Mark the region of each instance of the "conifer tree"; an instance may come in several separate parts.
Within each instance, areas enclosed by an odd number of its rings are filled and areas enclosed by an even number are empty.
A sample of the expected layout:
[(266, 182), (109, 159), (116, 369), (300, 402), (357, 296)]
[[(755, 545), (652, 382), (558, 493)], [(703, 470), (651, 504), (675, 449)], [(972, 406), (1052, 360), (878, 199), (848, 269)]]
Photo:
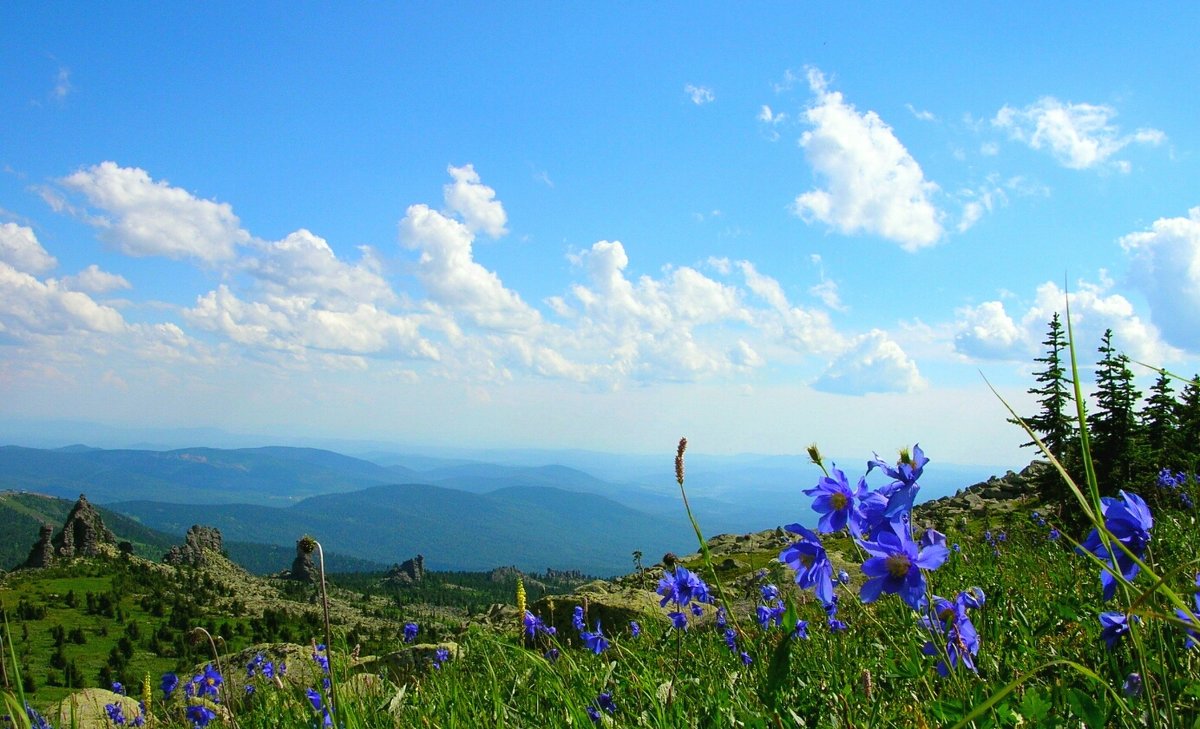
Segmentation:
[(1112, 343), (1112, 330), (1108, 328), (1104, 333), (1099, 351), (1102, 357), (1097, 366), (1096, 377), (1096, 410), (1088, 419), (1092, 456), (1101, 493), (1108, 495), (1116, 494), (1118, 490), (1134, 486), (1134, 479), (1139, 471), (1139, 431), (1135, 409), (1140, 396), (1133, 383), (1133, 375), (1128, 365), (1128, 358), (1116, 350)]
[(1161, 370), (1141, 413), (1142, 426), (1144, 430), (1147, 466), (1151, 476), (1163, 468), (1179, 469), (1184, 465), (1179, 446), (1179, 431), (1178, 404), (1174, 398), (1170, 378), (1165, 371)]
[(1200, 469), (1200, 374), (1197, 374), (1183, 389), (1177, 405), (1178, 435), (1177, 439), (1181, 462), (1180, 466), (1195, 471)]
[[(1072, 382), (1064, 369), (1062, 354), (1066, 348), (1066, 341), (1059, 315), (1056, 311), (1050, 321), (1046, 338), (1042, 343), (1046, 348), (1045, 356), (1034, 359), (1045, 368), (1035, 374), (1037, 385), (1029, 389), (1029, 393), (1038, 396), (1041, 409), (1036, 415), (1024, 419), (1026, 424), (1036, 433), (1053, 456), (1065, 465), (1075, 462), (1078, 439), (1073, 417), (1073, 409), (1068, 408), (1072, 400)], [(1036, 485), (1050, 499), (1070, 499), (1066, 484), (1055, 469), (1046, 469)], [(1034, 441), (1028, 441), (1021, 447), (1034, 446)]]

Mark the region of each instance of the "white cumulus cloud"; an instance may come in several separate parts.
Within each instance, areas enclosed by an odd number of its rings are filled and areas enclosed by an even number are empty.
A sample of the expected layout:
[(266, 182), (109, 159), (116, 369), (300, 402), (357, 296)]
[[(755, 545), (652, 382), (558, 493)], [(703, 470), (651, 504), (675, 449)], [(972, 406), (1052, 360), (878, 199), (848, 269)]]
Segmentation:
[(1151, 319), (1171, 344), (1194, 353), (1200, 352), (1200, 206), (1189, 209), (1187, 217), (1161, 218), (1153, 223), (1150, 230), (1128, 234), (1120, 239), (1120, 244), (1131, 257), (1131, 278), (1145, 296), (1151, 306)]
[[(1073, 169), (1088, 169), (1103, 165), (1122, 149), (1133, 143), (1157, 145), (1167, 138), (1161, 130), (1148, 128), (1138, 129), (1132, 134), (1122, 134), (1118, 126), (1111, 122), (1118, 114), (1111, 106), (1063, 102), (1048, 95), (1020, 109), (1006, 105), (1000, 109), (992, 120), (993, 125), (1008, 132), (1010, 136), (1036, 150), (1047, 149), (1061, 165)], [(1129, 171), (1128, 162), (1114, 161), (1120, 171)]]
[(976, 358), (995, 359), (1023, 358), (1029, 344), (1028, 333), (1010, 318), (1001, 301), (991, 301), (972, 307), (963, 307), (957, 311), (957, 332), (954, 336), (954, 347), (958, 352)]
[(59, 181), (63, 186), (83, 195), (98, 212), (87, 216), (88, 222), (100, 229), (100, 236), (125, 254), (136, 257), (159, 256), (175, 259), (193, 258), (210, 264), (234, 258), (236, 247), (250, 240), (229, 204), (197, 198), (185, 190), (170, 185), (164, 180), (155, 181), (142, 169), (121, 167), (109, 161), (79, 171)]
[(115, 334), (125, 330), (125, 323), (120, 313), (110, 307), (99, 304), (85, 293), (67, 290), (54, 279), (43, 281), (6, 263), (0, 262), (0, 334), (19, 339), (75, 331)]
[(481, 183), (480, 177), (471, 163), (461, 167), (448, 166), (448, 173), (454, 178), (454, 182), (444, 187), (444, 200), (449, 211), (460, 215), (466, 228), (473, 233), (482, 232), (496, 239), (506, 234), (507, 215), (502, 205), (496, 198), (494, 189)]
[(97, 294), (107, 293), (111, 291), (133, 288), (130, 282), (122, 276), (101, 270), (96, 264), (92, 264), (77, 274), (64, 277), (61, 284), (67, 289)]
[(41, 274), (52, 270), (57, 264), (57, 260), (43, 248), (31, 228), (11, 223), (0, 224), (0, 261), (8, 264), (18, 271), (34, 274)]
[(845, 101), (841, 92), (831, 91), (823, 74), (816, 68), (808, 70), (809, 85), (816, 100), (803, 114), (813, 128), (802, 135), (800, 145), (824, 187), (804, 193), (795, 198), (793, 211), (807, 222), (819, 221), (845, 234), (868, 233), (899, 243), (904, 250), (913, 251), (937, 243), (943, 236), (941, 214), (930, 199), (939, 190), (936, 184), (925, 179), (922, 169), (886, 123), (873, 111), (861, 112)]
[(1102, 271), (1099, 283), (1079, 280), (1069, 294), (1054, 282), (1046, 282), (1038, 286), (1031, 302), (1023, 304), (1010, 302), (1017, 313), (1009, 313), (1009, 308), (1003, 301), (988, 301), (979, 305), (957, 309), (953, 330), (953, 347), (958, 353), (972, 358), (1024, 361), (1043, 352), (1042, 344), (1049, 322), (1055, 313), (1065, 318), (1065, 303), (1069, 301), (1071, 318), (1081, 363), (1087, 364), (1105, 329), (1113, 329), (1115, 346), (1134, 359), (1150, 363), (1162, 363), (1176, 359), (1180, 352), (1163, 339), (1157, 327), (1141, 318), (1128, 298), (1112, 291), (1114, 282)]
[(856, 338), (849, 348), (831, 364), (828, 368), (812, 385), (814, 389), (837, 394), (856, 395), (871, 393), (898, 393), (913, 392), (926, 386), (916, 365), (896, 342), (881, 330), (875, 329)]

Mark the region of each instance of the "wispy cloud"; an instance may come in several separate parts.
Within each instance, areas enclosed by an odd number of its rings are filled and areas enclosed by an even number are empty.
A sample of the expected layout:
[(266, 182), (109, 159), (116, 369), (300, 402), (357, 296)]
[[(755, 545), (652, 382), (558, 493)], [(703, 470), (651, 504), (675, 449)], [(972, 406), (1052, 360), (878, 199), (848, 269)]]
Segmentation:
[(1165, 132), (1151, 128), (1141, 128), (1130, 134), (1123, 134), (1113, 120), (1117, 115), (1116, 110), (1106, 105), (1063, 102), (1051, 96), (1046, 96), (1022, 108), (1003, 106), (991, 121), (992, 125), (1008, 132), (1011, 138), (1021, 142), (1036, 150), (1047, 149), (1059, 163), (1070, 169), (1093, 169), (1111, 163), (1118, 171), (1129, 172), (1130, 164), (1123, 160), (1112, 160), (1113, 156), (1131, 144), (1159, 145), (1166, 139)]
[(714, 93), (711, 88), (687, 84), (684, 88), (685, 92), (689, 97), (694, 105), (702, 105), (713, 102), (716, 98)]

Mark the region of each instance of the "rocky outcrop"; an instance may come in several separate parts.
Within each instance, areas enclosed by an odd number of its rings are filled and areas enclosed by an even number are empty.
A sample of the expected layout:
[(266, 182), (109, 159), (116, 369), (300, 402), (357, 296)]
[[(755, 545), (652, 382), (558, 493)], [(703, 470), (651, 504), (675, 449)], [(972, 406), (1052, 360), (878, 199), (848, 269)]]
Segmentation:
[(603, 633), (608, 636), (628, 631), (630, 620), (640, 621), (655, 620), (666, 623), (666, 612), (659, 607), (660, 596), (653, 592), (635, 587), (618, 585), (597, 579), (580, 587), (573, 594), (549, 596), (540, 599), (530, 605), (528, 610), (557, 629), (560, 640), (576, 641), (577, 632), (573, 626), (574, 608), (578, 606), (584, 607), (585, 621), (588, 630), (594, 630), (597, 622), (601, 624)]
[(103, 552), (102, 545), (110, 545), (115, 546), (116, 538), (113, 532), (106, 527), (100, 514), (87, 500), (82, 493), (68, 516), (62, 530), (52, 541), (56, 557), (68, 559), (81, 556), (97, 556)]
[(40, 529), (38, 541), (34, 544), (26, 561), (21, 567), (34, 569), (46, 567), (54, 560), (54, 550), (52, 539), (54, 528), (49, 524), (43, 524)]
[(394, 585), (409, 585), (423, 581), (425, 572), (423, 558), (419, 553), (414, 558), (407, 560), (400, 564), (393, 564), (384, 577), (384, 582)]
[(959, 490), (953, 495), (944, 497), (917, 505), (914, 510), (914, 523), (922, 527), (929, 526), (941, 528), (972, 515), (1009, 511), (1022, 499), (1036, 495), (1038, 482), (1050, 464), (1044, 461), (1035, 460), (1019, 472), (1009, 470), (1002, 476), (993, 476), (984, 481)]
[(223, 540), (221, 532), (216, 528), (197, 525), (193, 525), (185, 535), (185, 544), (173, 546), (163, 559), (165, 563), (178, 566), (186, 566), (199, 567), (207, 563), (206, 551), (221, 554), (223, 550)]
[(106, 527), (98, 510), (82, 494), (69, 513), (61, 531), (55, 534), (52, 525), (42, 524), (38, 540), (33, 546), (28, 558), (22, 566), (26, 568), (40, 568), (48, 566), (58, 559), (68, 560), (77, 557), (90, 557), (102, 554), (116, 554), (116, 538), (113, 532)]
[(315, 584), (319, 581), (320, 573), (312, 559), (311, 549), (306, 549), (306, 543), (309, 538), (305, 537), (297, 541), (295, 558), (290, 569), (285, 575), (287, 579)]

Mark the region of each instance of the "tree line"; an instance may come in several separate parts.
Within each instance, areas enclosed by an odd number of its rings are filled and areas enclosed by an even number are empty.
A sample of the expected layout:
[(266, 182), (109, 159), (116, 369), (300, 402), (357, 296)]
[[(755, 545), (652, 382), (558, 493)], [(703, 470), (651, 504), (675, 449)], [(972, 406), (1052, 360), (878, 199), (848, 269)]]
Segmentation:
[[(1090, 404), (1085, 402), (1087, 437), (1101, 495), (1115, 495), (1120, 489), (1136, 491), (1153, 503), (1163, 499), (1162, 480), (1164, 472), (1195, 486), (1200, 454), (1200, 373), (1186, 381), (1161, 368), (1147, 395), (1138, 390), (1129, 357), (1117, 349), (1111, 328), (1101, 337)], [(1042, 367), (1034, 373), (1036, 384), (1027, 391), (1038, 397), (1039, 412), (1022, 419), (1079, 484), (1083, 483), (1082, 450), (1067, 339), (1061, 319), (1056, 312), (1049, 323), (1043, 356), (1034, 359)], [(1055, 469), (1045, 469), (1036, 484), (1045, 499), (1067, 504), (1075, 498)], [(1032, 440), (1022, 446), (1036, 446)]]

